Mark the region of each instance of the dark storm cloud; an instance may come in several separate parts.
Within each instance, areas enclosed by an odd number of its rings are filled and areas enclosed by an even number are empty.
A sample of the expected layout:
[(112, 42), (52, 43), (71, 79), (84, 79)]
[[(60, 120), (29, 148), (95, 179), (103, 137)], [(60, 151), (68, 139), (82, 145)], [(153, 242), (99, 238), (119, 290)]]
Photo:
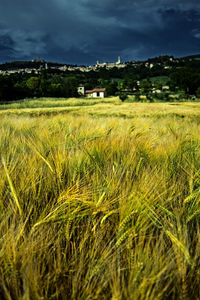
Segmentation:
[(138, 1), (130, 0), (103, 0), (99, 1), (93, 0), (76, 0), (72, 1), (66, 0), (1, 0), (0, 9), (0, 61), (19, 59), (30, 59), (37, 56), (50, 60), (81, 64), (84, 63), (95, 63), (96, 59), (105, 60), (111, 60), (116, 59), (118, 55), (122, 56), (123, 60), (140, 59), (163, 54), (183, 55), (196, 53), (200, 53), (200, 6), (199, 1), (160, 0), (159, 3), (155, 0), (142, 0)]

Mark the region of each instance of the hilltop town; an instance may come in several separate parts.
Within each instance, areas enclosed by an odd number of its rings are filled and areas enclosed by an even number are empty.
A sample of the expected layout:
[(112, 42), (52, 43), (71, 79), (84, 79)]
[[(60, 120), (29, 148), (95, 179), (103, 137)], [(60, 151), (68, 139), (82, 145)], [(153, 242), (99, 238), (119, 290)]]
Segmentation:
[(13, 62), (0, 65), (0, 74), (5, 75), (7, 75), (17, 73), (25, 73), (29, 74), (33, 73), (38, 74), (43, 70), (56, 70), (64, 72), (67, 71), (80, 71), (85, 72), (96, 71), (101, 68), (103, 68), (110, 69), (115, 67), (118, 68), (122, 68), (126, 67), (128, 63), (122, 63), (120, 58), (119, 56), (117, 62), (110, 62), (112, 63), (106, 62), (100, 63), (99, 61), (94, 65), (85, 66), (87, 65), (78, 66), (76, 65), (63, 64), (47, 62), (39, 58), (33, 59), (30, 63), (29, 61), (19, 62)]
[(80, 66), (68, 64), (64, 64), (48, 62), (39, 58), (39, 57), (30, 61), (21, 61), (5, 63), (0, 65), (0, 74), (5, 75), (13, 74), (17, 73), (38, 74), (44, 70), (52, 70), (64, 72), (70, 71), (79, 71), (84, 72), (97, 71), (102, 68), (109, 70), (114, 68), (119, 69), (126, 68), (124, 67), (131, 66), (135, 67), (142, 66), (152, 68), (156, 65), (160, 65), (164, 64), (166, 69), (171, 67), (173, 63), (178, 63), (180, 59), (176, 59), (172, 56), (163, 56), (164, 60), (159, 61), (155, 59), (149, 59), (146, 61), (138, 61), (134, 60), (129, 62), (121, 62), (121, 59), (119, 55), (117, 62), (100, 62), (98, 59), (95, 65), (82, 65)]

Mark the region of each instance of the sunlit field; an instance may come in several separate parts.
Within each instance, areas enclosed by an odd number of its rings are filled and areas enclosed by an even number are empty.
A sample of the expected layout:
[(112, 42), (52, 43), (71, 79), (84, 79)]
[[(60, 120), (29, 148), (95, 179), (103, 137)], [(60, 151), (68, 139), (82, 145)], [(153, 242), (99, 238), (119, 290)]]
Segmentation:
[(5, 300), (19, 299), (23, 300), (46, 299), (109, 299), (116, 300), (131, 299), (135, 300), (158, 299), (200, 299), (200, 103), (123, 103), (117, 98), (109, 98), (104, 100), (50, 99), (28, 100), (0, 106), (0, 278), (0, 299)]

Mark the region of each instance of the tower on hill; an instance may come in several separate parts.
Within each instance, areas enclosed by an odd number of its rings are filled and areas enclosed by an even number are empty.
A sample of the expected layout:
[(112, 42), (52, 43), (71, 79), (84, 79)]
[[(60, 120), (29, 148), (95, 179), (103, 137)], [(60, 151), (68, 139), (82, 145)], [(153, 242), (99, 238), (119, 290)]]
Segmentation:
[(118, 60), (116, 64), (120, 64), (121, 63), (121, 59), (119, 55), (118, 58)]

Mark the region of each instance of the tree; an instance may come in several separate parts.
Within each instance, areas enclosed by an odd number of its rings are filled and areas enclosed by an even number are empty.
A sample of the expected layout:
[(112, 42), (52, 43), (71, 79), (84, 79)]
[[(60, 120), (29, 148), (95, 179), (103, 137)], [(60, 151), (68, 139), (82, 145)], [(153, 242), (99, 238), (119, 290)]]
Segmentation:
[(62, 87), (60, 83), (51, 83), (49, 87), (48, 88), (48, 95), (52, 97), (62, 97), (62, 91), (61, 89)]
[(200, 87), (198, 87), (196, 91), (196, 95), (199, 99), (200, 97)]
[(26, 84), (29, 89), (33, 94), (34, 96), (38, 95), (39, 88), (40, 84), (40, 78), (38, 77), (30, 77), (26, 82)]
[(117, 82), (110, 82), (112, 83), (108, 83), (105, 87), (106, 87), (106, 90), (107, 96), (114, 96), (118, 90), (117, 87)]
[(6, 101), (9, 100), (9, 101), (12, 100), (17, 99), (15, 92), (14, 84), (15, 84), (14, 78), (11, 76), (4, 76), (0, 75), (0, 100)]
[(200, 76), (198, 73), (194, 73), (194, 72), (187, 68), (182, 68), (177, 71), (171, 74), (170, 79), (173, 83), (174, 84), (179, 87), (179, 88), (184, 90), (186, 94), (195, 94), (195, 93), (198, 88), (200, 84)]
[(42, 71), (41, 75), (40, 80), (39, 92), (41, 96), (47, 96), (48, 86), (47, 75), (46, 71)]
[(99, 86), (103, 88), (105, 87), (105, 80), (103, 78), (99, 78), (98, 81)]
[(18, 82), (14, 84), (15, 96), (16, 99), (22, 99), (26, 97), (29, 97), (30, 95), (30, 91), (27, 86), (26, 83), (26, 81), (21, 81), (19, 82)]
[(147, 93), (151, 91), (152, 89), (152, 83), (150, 81), (144, 80), (146, 81), (142, 81), (140, 86), (142, 94), (143, 93)]
[(63, 86), (62, 84), (63, 96), (66, 97), (77, 97), (78, 95), (78, 90), (77, 92), (78, 85), (78, 81), (76, 77), (74, 76), (70, 76), (72, 77), (67, 77), (63, 79)]
[(162, 90), (162, 82), (157, 81), (157, 83), (156, 81), (154, 85), (156, 89)]

